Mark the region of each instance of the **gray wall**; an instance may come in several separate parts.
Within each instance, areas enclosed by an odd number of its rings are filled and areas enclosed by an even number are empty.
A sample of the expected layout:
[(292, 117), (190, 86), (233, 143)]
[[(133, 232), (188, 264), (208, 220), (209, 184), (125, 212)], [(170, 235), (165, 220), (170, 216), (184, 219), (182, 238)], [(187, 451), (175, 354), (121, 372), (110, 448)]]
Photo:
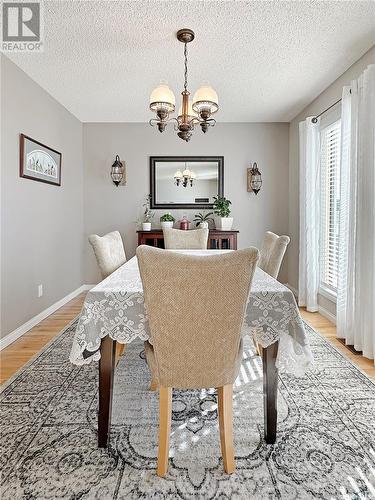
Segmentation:
[[(83, 237), (83, 179), (82, 156), (82, 124), (70, 113), (7, 58), (1, 56), (1, 210), (1, 336), (3, 337), (33, 317), (83, 284), (82, 267)], [(60, 187), (25, 179), (19, 177), (19, 136), (21, 132), (62, 152), (62, 186)], [(37, 298), (37, 284), (43, 284), (44, 294), (42, 298)]]
[[(224, 187), (225, 195), (232, 200), (232, 214), (235, 220), (234, 227), (239, 230), (239, 247), (259, 245), (266, 229), (281, 233), (288, 233), (288, 123), (251, 124), (245, 123), (238, 124), (220, 123), (204, 136), (198, 128), (189, 143), (185, 143), (178, 138), (172, 127), (162, 134), (147, 124), (124, 124), (92, 123), (84, 125), (84, 169), (85, 258), (84, 273), (85, 283), (95, 283), (100, 279), (93, 253), (87, 242), (87, 236), (91, 233), (103, 234), (117, 228), (123, 236), (128, 257), (134, 255), (137, 242), (135, 221), (141, 214), (141, 206), (149, 190), (149, 156), (158, 155), (223, 155), (225, 159), (225, 178)], [(109, 177), (110, 167), (117, 153), (126, 162), (128, 186), (115, 188)], [(246, 169), (252, 161), (257, 161), (263, 177), (263, 186), (258, 196), (247, 192), (246, 181)], [(287, 281), (287, 270), (285, 265), (281, 274), (281, 280)], [(179, 216), (184, 212), (171, 210), (172, 214)], [(164, 211), (160, 211), (155, 218), (157, 222)], [(195, 212), (184, 211), (191, 217)]]
[[(370, 64), (375, 62), (375, 47), (372, 47), (365, 55), (354, 64), (342, 75), (323, 92), (307, 107), (291, 121), (289, 133), (289, 232), (291, 239), (290, 247), (288, 251), (288, 281), (293, 287), (298, 288), (298, 265), (299, 243), (299, 134), (299, 122), (304, 120), (309, 116), (313, 116), (319, 113), (341, 98), (342, 90), (343, 86), (348, 85), (352, 79), (358, 78), (361, 72)], [(323, 297), (319, 297), (319, 303), (331, 313), (335, 315), (335, 305)]]

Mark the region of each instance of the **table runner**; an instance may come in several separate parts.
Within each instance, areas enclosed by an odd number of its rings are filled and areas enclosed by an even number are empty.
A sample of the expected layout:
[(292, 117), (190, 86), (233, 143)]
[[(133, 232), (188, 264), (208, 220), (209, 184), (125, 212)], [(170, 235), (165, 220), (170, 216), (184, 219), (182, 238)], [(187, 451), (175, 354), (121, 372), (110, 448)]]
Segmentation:
[[(143, 289), (138, 266), (137, 257), (133, 258), (88, 292), (83, 305), (70, 354), (70, 360), (73, 364), (80, 365), (99, 360), (101, 339), (107, 335), (120, 343), (129, 343), (138, 338), (151, 341), (147, 316), (144, 305)], [(246, 311), (242, 334), (250, 336), (264, 348), (279, 340), (279, 348), (276, 366), (279, 370), (301, 376), (305, 374), (313, 360), (304, 326), (292, 291), (257, 267), (255, 273)], [(211, 251), (183, 251), (187, 253), (195, 253), (201, 255), (218, 254), (218, 250)]]

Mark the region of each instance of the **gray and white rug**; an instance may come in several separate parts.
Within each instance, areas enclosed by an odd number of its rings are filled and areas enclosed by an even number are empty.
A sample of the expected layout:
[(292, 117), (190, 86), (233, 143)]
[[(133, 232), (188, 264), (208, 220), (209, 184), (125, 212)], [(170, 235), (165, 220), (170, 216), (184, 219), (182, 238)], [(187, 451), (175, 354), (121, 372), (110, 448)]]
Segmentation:
[(2, 477), (1, 498), (6, 499), (167, 499), (322, 499), (375, 499), (375, 384), (308, 326), (316, 367), (303, 378), (284, 375), (280, 377), (278, 438), (275, 445), (266, 445), (263, 439), (261, 364), (248, 340), (240, 377), (236, 384), (234, 399), (234, 428), (237, 471), (232, 477), (224, 474), (220, 451), (215, 390), (175, 391), (173, 395), (173, 414), (169, 473), (164, 480), (155, 476), (158, 427), (158, 395), (149, 391), (150, 374), (143, 358), (143, 344), (130, 343), (116, 373), (112, 428), (109, 451), (98, 449), (96, 432), (98, 364), (80, 367), (71, 365), (68, 359), (74, 328), (73, 324), (57, 337), (6, 385), (1, 394), (1, 457)]

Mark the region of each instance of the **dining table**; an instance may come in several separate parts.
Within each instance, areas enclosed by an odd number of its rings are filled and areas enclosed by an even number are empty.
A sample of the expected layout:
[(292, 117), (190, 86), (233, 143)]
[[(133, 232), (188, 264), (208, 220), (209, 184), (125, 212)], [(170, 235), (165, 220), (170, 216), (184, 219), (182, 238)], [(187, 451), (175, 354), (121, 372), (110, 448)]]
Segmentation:
[[(99, 400), (98, 423), (98, 447), (107, 447), (111, 421), (112, 393), (116, 354), (116, 343), (127, 344), (137, 339), (152, 342), (144, 299), (143, 288), (136, 256), (134, 256), (101, 282), (88, 291), (79, 317), (70, 354), (70, 361), (77, 366), (99, 361)], [(277, 425), (277, 406), (278, 376), (279, 372), (285, 372), (297, 377), (304, 376), (313, 363), (308, 337), (293, 293), (289, 288), (257, 267), (254, 276), (246, 308), (241, 334), (250, 336), (260, 348), (263, 365), (264, 438), (267, 443), (274, 443), (276, 439)], [(207, 256), (236, 250), (165, 250)]]

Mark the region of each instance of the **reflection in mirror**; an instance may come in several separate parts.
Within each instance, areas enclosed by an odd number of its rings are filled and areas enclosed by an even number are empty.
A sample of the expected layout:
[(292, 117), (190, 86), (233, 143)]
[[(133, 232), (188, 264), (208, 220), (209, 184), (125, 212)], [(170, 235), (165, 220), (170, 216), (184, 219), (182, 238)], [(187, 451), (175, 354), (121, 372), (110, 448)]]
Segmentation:
[(165, 158), (161, 159), (151, 158), (151, 180), (153, 204), (153, 208), (172, 206), (182, 208), (182, 206), (187, 208), (192, 207), (212, 207), (213, 201), (213, 197), (221, 194), (222, 186), (222, 158), (213, 159), (211, 158), (194, 159), (188, 158)]

